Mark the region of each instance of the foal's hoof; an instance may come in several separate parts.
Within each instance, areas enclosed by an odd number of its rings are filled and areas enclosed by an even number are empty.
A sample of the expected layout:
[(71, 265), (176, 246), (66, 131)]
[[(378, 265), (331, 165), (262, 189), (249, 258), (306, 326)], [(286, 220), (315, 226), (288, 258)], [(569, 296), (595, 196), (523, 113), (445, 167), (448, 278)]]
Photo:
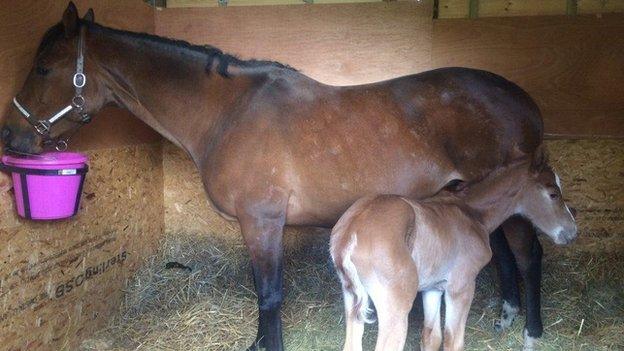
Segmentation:
[(524, 329), (524, 342), (523, 351), (537, 351), (538, 349), (538, 344), (539, 338), (529, 336), (528, 333), (527, 329)]
[(500, 319), (496, 321), (494, 327), (497, 332), (502, 332), (510, 327), (513, 323), (519, 311), (519, 307), (511, 305), (505, 300), (502, 307)]

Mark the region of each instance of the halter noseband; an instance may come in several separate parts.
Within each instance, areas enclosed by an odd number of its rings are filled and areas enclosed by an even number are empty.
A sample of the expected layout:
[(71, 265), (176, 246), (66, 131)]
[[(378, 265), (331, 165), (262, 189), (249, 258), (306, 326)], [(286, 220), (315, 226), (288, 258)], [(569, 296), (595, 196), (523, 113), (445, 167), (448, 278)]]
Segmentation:
[(67, 148), (68, 139), (54, 138), (50, 138), (50, 131), (52, 126), (72, 111), (80, 116), (80, 120), (75, 122), (85, 124), (90, 122), (91, 118), (88, 114), (84, 112), (85, 99), (82, 95), (83, 88), (86, 84), (87, 79), (84, 73), (84, 27), (82, 27), (79, 34), (78, 41), (78, 53), (76, 63), (76, 70), (72, 80), (73, 85), (75, 89), (75, 93), (69, 105), (63, 108), (47, 119), (38, 119), (27, 110), (24, 105), (19, 102), (15, 96), (13, 99), (13, 104), (22, 115), (33, 127), (37, 133), (43, 137), (45, 141), (51, 142), (55, 142), (57, 151), (61, 151)]

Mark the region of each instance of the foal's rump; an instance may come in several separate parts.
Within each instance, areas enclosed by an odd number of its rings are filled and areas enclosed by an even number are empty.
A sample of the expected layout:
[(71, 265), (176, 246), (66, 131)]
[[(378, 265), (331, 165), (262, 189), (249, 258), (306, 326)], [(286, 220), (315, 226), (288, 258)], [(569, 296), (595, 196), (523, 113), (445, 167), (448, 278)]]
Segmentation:
[(360, 321), (372, 322), (369, 316), (369, 300), (370, 290), (378, 290), (383, 287), (379, 280), (405, 283), (404, 279), (406, 275), (416, 279), (406, 239), (406, 235), (413, 225), (414, 216), (412, 207), (400, 197), (385, 195), (374, 197), (365, 197), (355, 202), (340, 219), (332, 231), (330, 252), (343, 288), (346, 313), (355, 315)]

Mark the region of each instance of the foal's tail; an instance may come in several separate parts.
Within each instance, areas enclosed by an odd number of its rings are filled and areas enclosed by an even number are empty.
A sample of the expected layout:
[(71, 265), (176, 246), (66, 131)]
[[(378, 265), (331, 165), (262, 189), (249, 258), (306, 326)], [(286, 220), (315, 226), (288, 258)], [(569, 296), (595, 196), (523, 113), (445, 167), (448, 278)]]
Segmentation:
[(371, 198), (359, 200), (345, 212), (332, 230), (330, 248), (332, 259), (342, 285), (346, 314), (355, 314), (358, 320), (368, 323), (373, 323), (375, 319), (370, 317), (371, 311), (369, 304), (370, 302), (369, 296), (358, 274), (357, 269), (351, 258), (354, 250), (357, 244), (357, 234), (349, 230), (350, 225), (354, 217), (359, 213), (361, 208), (371, 200)]

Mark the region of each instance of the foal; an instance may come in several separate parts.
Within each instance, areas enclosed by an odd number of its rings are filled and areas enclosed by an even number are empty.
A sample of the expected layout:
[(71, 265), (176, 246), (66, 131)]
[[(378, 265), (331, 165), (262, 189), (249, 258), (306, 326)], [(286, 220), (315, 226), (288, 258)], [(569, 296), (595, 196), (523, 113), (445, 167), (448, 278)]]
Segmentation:
[(424, 321), (421, 342), (421, 350), (438, 350), (442, 340), (440, 325), (440, 306), (443, 293), (446, 307), (444, 350), (463, 350), (465, 325), (474, 293), (476, 275), (491, 260), (489, 234), (509, 217), (516, 214), (524, 216), (556, 242), (571, 242), (576, 236), (577, 228), (573, 217), (561, 197), (561, 190), (552, 169), (540, 161), (538, 165), (523, 159), (493, 173), (482, 181), (463, 190), (457, 195), (441, 194), (425, 201), (413, 201), (400, 196), (386, 195), (362, 198), (356, 202), (346, 211), (332, 230), (331, 243), (331, 254), (342, 284), (345, 305), (347, 333), (344, 350), (362, 350), (361, 341), (364, 329), (364, 322), (368, 322), (369, 296), (375, 305), (379, 322), (379, 331), (375, 350), (402, 350), (406, 339), (409, 313), (418, 291), (423, 291)]

